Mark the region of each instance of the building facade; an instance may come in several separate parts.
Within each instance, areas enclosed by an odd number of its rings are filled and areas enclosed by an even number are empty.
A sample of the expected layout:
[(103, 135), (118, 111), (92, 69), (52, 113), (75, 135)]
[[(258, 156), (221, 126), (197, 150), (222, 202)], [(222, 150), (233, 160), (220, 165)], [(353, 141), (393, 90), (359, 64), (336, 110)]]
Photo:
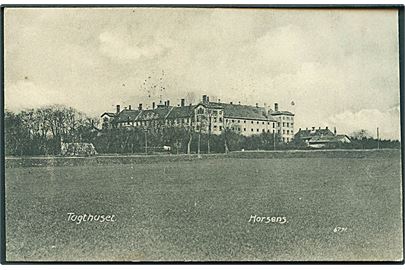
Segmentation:
[(119, 104), (115, 113), (108, 112), (102, 113), (103, 124), (103, 128), (141, 127), (146, 128), (156, 128), (160, 126), (172, 126), (188, 128), (192, 129), (197, 132), (209, 133), (219, 135), (227, 129), (245, 136), (250, 136), (260, 134), (264, 132), (279, 134), (282, 141), (286, 143), (292, 141), (294, 134), (294, 114), (287, 111), (279, 111), (277, 102), (273, 110), (265, 107), (245, 105), (229, 103), (213, 102), (209, 100), (209, 96), (204, 95), (201, 102), (197, 104), (185, 104), (185, 99), (181, 99), (179, 106), (171, 106), (169, 101), (162, 102), (156, 106), (154, 102), (151, 109), (143, 109), (141, 103), (135, 111), (130, 106), (121, 110)]

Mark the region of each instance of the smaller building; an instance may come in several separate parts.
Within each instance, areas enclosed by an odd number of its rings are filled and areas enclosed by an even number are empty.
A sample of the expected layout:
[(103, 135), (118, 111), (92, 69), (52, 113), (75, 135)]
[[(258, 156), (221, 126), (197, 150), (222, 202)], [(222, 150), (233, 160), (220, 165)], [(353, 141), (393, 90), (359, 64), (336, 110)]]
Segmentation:
[(312, 127), (312, 129), (307, 128), (304, 130), (300, 128), (298, 132), (294, 135), (294, 141), (299, 144), (303, 144), (311, 148), (334, 148), (338, 147), (341, 143), (349, 143), (351, 142), (350, 138), (346, 135), (342, 134), (338, 134), (335, 127), (333, 132), (327, 127), (324, 129)]

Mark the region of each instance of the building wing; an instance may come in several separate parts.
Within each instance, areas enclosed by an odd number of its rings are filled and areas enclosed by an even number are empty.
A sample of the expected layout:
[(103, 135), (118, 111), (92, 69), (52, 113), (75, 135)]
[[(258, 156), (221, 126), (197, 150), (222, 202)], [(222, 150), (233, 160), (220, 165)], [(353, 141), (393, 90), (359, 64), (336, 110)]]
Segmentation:
[(254, 120), (263, 120), (268, 121), (266, 120), (275, 121), (273, 117), (267, 114), (265, 108), (246, 105), (233, 104), (223, 103), (217, 103), (211, 102), (209, 103), (215, 106), (219, 106), (223, 108), (225, 118), (245, 119)]

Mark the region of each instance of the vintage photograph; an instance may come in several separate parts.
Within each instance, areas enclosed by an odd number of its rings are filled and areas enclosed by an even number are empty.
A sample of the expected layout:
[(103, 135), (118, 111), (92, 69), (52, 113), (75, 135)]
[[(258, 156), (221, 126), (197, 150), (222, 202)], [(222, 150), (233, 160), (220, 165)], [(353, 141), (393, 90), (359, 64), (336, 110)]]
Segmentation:
[(342, 262), (403, 262), (403, 186), (401, 154), (400, 50), (400, 8), (312, 8), (152, 6), (92, 7), (7, 7), (3, 10), (3, 89), (4, 173), (3, 178), (5, 219), (4, 262)]

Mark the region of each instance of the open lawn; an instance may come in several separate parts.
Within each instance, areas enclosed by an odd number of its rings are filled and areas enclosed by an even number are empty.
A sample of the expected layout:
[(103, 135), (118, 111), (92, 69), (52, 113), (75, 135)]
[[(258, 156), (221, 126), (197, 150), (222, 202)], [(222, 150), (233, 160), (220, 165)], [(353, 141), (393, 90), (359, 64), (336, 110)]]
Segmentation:
[[(336, 158), (331, 157), (293, 158), (260, 158), (226, 157), (172, 161), (168, 162), (163, 157), (150, 163), (108, 164), (68, 166), (14, 167), (6, 169), (6, 240), (8, 261), (107, 260), (129, 261), (174, 260), (178, 261), (227, 260), (282, 260), (402, 260), (402, 226), (401, 167), (399, 151), (390, 151), (377, 155)], [(82, 222), (78, 224), (68, 220), (68, 212), (79, 214), (92, 214), (115, 215), (115, 222)], [(268, 217), (285, 217), (287, 222), (282, 224), (274, 222), (266, 223)], [(251, 215), (266, 217), (262, 223), (249, 222)]]

